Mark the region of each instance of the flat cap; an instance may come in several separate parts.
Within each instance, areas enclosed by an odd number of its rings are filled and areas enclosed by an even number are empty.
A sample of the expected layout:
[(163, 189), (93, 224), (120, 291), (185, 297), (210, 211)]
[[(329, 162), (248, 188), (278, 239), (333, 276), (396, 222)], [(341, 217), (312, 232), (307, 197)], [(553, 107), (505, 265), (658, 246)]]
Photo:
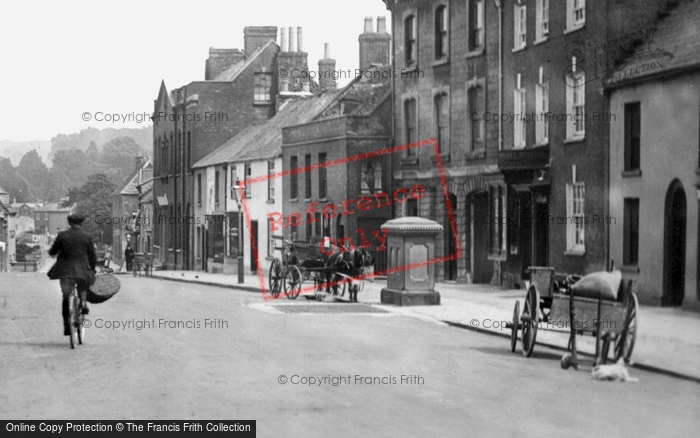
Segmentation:
[(67, 217), (67, 219), (69, 224), (82, 224), (84, 220), (84, 216), (76, 214), (72, 214)]

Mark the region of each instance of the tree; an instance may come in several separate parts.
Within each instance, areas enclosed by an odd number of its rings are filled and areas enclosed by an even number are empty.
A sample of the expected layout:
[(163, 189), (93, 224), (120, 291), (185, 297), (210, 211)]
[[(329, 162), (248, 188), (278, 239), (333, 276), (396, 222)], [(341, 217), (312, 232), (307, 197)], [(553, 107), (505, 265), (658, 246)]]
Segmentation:
[(118, 169), (123, 179), (134, 171), (134, 157), (138, 156), (142, 154), (141, 147), (130, 137), (120, 137), (109, 141), (102, 146), (102, 151), (100, 155), (100, 161), (105, 167), (105, 169)]
[(116, 185), (112, 183), (107, 175), (101, 173), (89, 175), (85, 184), (77, 188), (74, 188), (69, 191), (69, 198), (66, 204), (71, 205), (75, 204), (76, 208), (75, 212), (78, 214), (89, 216), (91, 221), (84, 225), (83, 229), (90, 234), (95, 242), (100, 242), (106, 244), (112, 244), (112, 223), (108, 220), (101, 220), (97, 224), (95, 220), (98, 216), (103, 219), (111, 218), (112, 214), (112, 193), (117, 189)]
[(0, 187), (6, 190), (10, 198), (10, 202), (14, 202), (15, 198), (17, 202), (33, 202), (32, 191), (29, 184), (24, 177), (18, 174), (17, 170), (12, 164), (11, 160), (7, 158), (0, 158)]
[(94, 162), (91, 164), (83, 151), (78, 149), (70, 149), (68, 150), (60, 150), (56, 152), (52, 160), (53, 164), (52, 170), (56, 170), (56, 180), (63, 184), (62, 189), (66, 192), (69, 188), (82, 186), (87, 180), (88, 175), (94, 173), (99, 173), (101, 170), (99, 163)]
[(99, 149), (97, 145), (94, 141), (91, 141), (85, 153), (86, 159), (90, 162), (97, 163), (99, 159)]
[(21, 160), (17, 168), (17, 173), (23, 177), (29, 184), (34, 198), (36, 200), (43, 199), (47, 186), (48, 169), (35, 149), (25, 154)]

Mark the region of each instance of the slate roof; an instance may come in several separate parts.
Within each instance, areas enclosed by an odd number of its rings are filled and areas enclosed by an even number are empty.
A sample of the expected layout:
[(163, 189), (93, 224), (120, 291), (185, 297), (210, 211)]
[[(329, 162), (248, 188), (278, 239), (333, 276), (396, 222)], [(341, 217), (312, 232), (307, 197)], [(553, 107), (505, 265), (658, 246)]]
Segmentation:
[(338, 95), (340, 91), (332, 91), (314, 97), (290, 99), (285, 102), (273, 118), (262, 124), (249, 126), (207, 156), (194, 164), (193, 168), (200, 168), (230, 162), (260, 160), (276, 157), (282, 155), (282, 127), (306, 123), (311, 121), (325, 109)]
[(58, 203), (50, 203), (36, 209), (35, 211), (38, 212), (67, 212), (71, 210), (72, 209), (65, 207), (67, 208), (60, 207)]
[(151, 159), (149, 157), (142, 165), (142, 166), (132, 172), (128, 178), (124, 180), (124, 181), (111, 195), (138, 195), (139, 193), (136, 187), (142, 182), (137, 179), (143, 169), (151, 169), (152, 167)]
[[(659, 60), (662, 67), (637, 74), (630, 80), (624, 79), (612, 86), (620, 85), (639, 80), (690, 68), (700, 68), (700, 0), (682, 0), (677, 7), (670, 9), (667, 15), (663, 16), (656, 24), (656, 30), (653, 34), (652, 39), (651, 49), (656, 49), (656, 53), (650, 52), (648, 46), (638, 46), (635, 55), (626, 60), (626, 71), (638, 64), (648, 63), (650, 58)], [(662, 56), (664, 52), (668, 52), (666, 56)]]
[(322, 114), (317, 117), (318, 120), (346, 115), (366, 115), (371, 114), (378, 105), (391, 95), (391, 66), (386, 65), (384, 66), (374, 66), (362, 75), (356, 78), (343, 88), (335, 100)]
[(245, 61), (235, 64), (222, 72), (213, 79), (213, 81), (222, 82), (232, 82), (236, 80), (238, 76), (250, 66), (270, 45), (277, 45), (274, 40), (270, 39), (266, 44), (256, 49)]

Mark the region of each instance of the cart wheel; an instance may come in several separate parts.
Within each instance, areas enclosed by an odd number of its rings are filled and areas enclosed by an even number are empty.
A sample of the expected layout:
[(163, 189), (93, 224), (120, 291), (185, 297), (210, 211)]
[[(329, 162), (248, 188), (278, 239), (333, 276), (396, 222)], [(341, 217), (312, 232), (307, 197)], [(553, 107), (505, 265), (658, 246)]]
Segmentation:
[(561, 367), (561, 368), (565, 370), (569, 368), (571, 364), (571, 360), (572, 358), (571, 354), (567, 353), (562, 356), (560, 363)]
[(514, 312), (511, 330), (511, 351), (514, 352), (516, 347), (517, 341), (518, 330), (520, 318), (519, 300), (515, 302)]
[(344, 281), (344, 277), (340, 275), (336, 274), (333, 276), (331, 289), (334, 296), (342, 297), (345, 293), (348, 284)]
[(537, 308), (537, 295), (535, 287), (532, 285), (529, 289), (524, 306), (523, 314), (521, 315), (522, 327), (522, 337), (523, 355), (526, 357), (530, 357), (534, 349), (538, 325)]
[(272, 262), (269, 274), (269, 286), (270, 294), (274, 297), (278, 296), (282, 288), (283, 275), (282, 274), (282, 267), (280, 259), (276, 258)]
[(617, 338), (615, 345), (615, 359), (617, 362), (620, 358), (624, 358), (625, 363), (630, 364), (631, 362), (631, 357), (635, 342), (638, 329), (638, 300), (636, 294), (632, 292), (629, 301), (623, 330)]
[(300, 271), (298, 267), (294, 266), (289, 266), (285, 274), (284, 281), (283, 285), (285, 294), (288, 299), (296, 299), (300, 293), (303, 279)]

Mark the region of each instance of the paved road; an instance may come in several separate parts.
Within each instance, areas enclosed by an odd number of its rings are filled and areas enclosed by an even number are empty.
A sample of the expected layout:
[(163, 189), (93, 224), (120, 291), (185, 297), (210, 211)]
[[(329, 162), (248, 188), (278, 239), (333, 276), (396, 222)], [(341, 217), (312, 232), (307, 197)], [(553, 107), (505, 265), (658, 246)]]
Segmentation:
[[(367, 313), (368, 306), (280, 301), (266, 304), (258, 294), (121, 275), (122, 291), (107, 303), (92, 306), (86, 344), (72, 351), (62, 333), (59, 286), (40, 273), (0, 274), (0, 418), (9, 419), (256, 419), (259, 437), (432, 436), (695, 436), (699, 427), (700, 385), (638, 370), (631, 370), (641, 383), (627, 384), (592, 381), (588, 371), (561, 371), (558, 352), (538, 347), (530, 360), (510, 352), (503, 339), (391, 313)], [(188, 323), (191, 328), (152, 327), (136, 330), (136, 322), (163, 326), (160, 320)], [(131, 328), (112, 330), (104, 327), (112, 321), (133, 321)], [(329, 378), (320, 385), (308, 386), (298, 382), (307, 377)], [(360, 383), (356, 378), (385, 378), (372, 384)], [(401, 385), (401, 375), (421, 377)], [(344, 377), (336, 387), (328, 379)], [(204, 328), (208, 319), (215, 327)]]

